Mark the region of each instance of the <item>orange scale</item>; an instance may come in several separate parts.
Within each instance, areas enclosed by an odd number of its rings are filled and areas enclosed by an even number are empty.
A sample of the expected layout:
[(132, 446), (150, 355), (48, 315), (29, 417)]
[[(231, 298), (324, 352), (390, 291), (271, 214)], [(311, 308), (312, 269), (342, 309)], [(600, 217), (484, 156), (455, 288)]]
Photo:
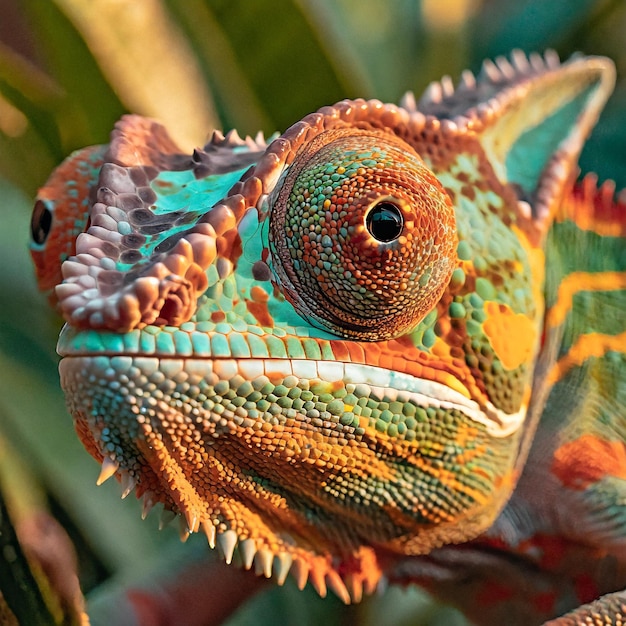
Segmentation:
[(394, 370), (394, 358), (392, 354), (386, 353), (380, 354), (379, 366), (390, 370)]
[(393, 365), (392, 369), (397, 372), (405, 373), (407, 368), (407, 360), (403, 357), (399, 357), (395, 356), (392, 361)]
[(365, 350), (362, 344), (355, 342), (349, 342), (345, 344), (347, 348), (349, 356), (348, 362), (357, 363), (365, 363), (366, 359), (365, 354)]
[(341, 341), (331, 341), (331, 348), (334, 355), (336, 361), (350, 362), (351, 355), (346, 343)]
[(405, 372), (406, 373), (419, 378), (423, 378), (425, 369), (424, 365), (418, 362), (412, 361), (407, 361), (405, 367), (406, 367)]
[(371, 344), (364, 345), (364, 351), (365, 357), (362, 362), (370, 365), (377, 366), (380, 364), (381, 353), (380, 348), (377, 344)]

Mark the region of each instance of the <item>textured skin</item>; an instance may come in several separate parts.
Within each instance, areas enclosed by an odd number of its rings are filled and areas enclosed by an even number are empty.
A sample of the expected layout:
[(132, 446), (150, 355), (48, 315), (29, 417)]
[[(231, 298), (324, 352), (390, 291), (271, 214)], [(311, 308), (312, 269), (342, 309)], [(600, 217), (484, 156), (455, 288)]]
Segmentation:
[(557, 620), (550, 620), (546, 625), (561, 626), (604, 626), (607, 624), (615, 624), (620, 626), (626, 622), (626, 601), (624, 593), (609, 594), (601, 601), (594, 602), (584, 608)]
[[(477, 623), (535, 624), (626, 585), (626, 426), (624, 384), (626, 281), (624, 236), (626, 207), (608, 184), (599, 188), (590, 176), (572, 190), (579, 151), (613, 86), (613, 67), (606, 59), (579, 57), (561, 65), (551, 52), (544, 58), (514, 53), (510, 61), (486, 62), (478, 79), (467, 73), (455, 90), (448, 79), (433, 85), (418, 104), (408, 94), (399, 107), (374, 101), (344, 101), (304, 118), (272, 142), (216, 133), (204, 148), (182, 156), (160, 124), (132, 115), (118, 122), (107, 150), (74, 155), (43, 187), (33, 217), (34, 254), (43, 288), (60, 275), (58, 258), (71, 251), (55, 293), (67, 323), (59, 342), (61, 380), (78, 433), (90, 453), (102, 462), (101, 481), (115, 474), (124, 488), (183, 517), (186, 532), (204, 531), (230, 562), (236, 548), (244, 564), (282, 582), (290, 570), (302, 587), (309, 580), (323, 596), (328, 586), (347, 603), (373, 591), (383, 575), (395, 582), (419, 582), (465, 610)], [(56, 215), (72, 216), (88, 228), (76, 241)], [(620, 605), (609, 598), (598, 606), (620, 624)]]

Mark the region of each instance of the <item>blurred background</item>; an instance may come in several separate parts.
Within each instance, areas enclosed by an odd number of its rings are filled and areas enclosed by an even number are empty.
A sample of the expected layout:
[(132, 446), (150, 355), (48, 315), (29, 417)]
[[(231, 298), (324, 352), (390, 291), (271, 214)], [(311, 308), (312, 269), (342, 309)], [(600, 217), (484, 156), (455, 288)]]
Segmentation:
[[(582, 156), (581, 168), (615, 180), (619, 189), (626, 186), (626, 1), (617, 0), (281, 0), (238, 2), (225, 0), (0, 0), (0, 311), (0, 486), (15, 520), (27, 520), (36, 511), (48, 511), (68, 531), (78, 550), (82, 588), (94, 602), (94, 624), (108, 588), (148, 571), (164, 553), (204, 549), (204, 538), (193, 538), (182, 548), (175, 530), (156, 533), (157, 518), (140, 519), (141, 505), (132, 497), (120, 502), (118, 485), (93, 486), (99, 470), (76, 439), (58, 384), (55, 342), (61, 323), (36, 289), (27, 250), (32, 199), (53, 168), (73, 149), (107, 141), (113, 123), (128, 110), (161, 119), (184, 148), (201, 145), (212, 128), (236, 128), (243, 134), (280, 131), (311, 111), (346, 97), (372, 97), (395, 102), (409, 89), (419, 94), (429, 82), (449, 73), (455, 80), (466, 67), (478, 72), (481, 61), (520, 48), (527, 52), (555, 48), (563, 59), (576, 51), (611, 56), (618, 68), (618, 87)], [(393, 589), (348, 610), (333, 600), (322, 602), (311, 593), (300, 594), (290, 582), (282, 589), (272, 588), (254, 598), (227, 622), (231, 626), (274, 624), (278, 615), (284, 624), (463, 624), (452, 610), (432, 604), (418, 592)]]

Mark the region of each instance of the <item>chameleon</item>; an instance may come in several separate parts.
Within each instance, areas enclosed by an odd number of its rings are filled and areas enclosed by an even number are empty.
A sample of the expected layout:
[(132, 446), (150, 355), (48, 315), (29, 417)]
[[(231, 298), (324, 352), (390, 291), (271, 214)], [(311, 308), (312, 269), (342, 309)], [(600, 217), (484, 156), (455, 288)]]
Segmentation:
[(210, 546), (281, 585), (290, 573), (302, 589), (308, 582), (324, 597), (329, 589), (345, 602), (358, 602), (383, 582), (419, 584), (461, 609), (477, 624), (621, 624), (626, 618), (626, 332), (626, 195), (589, 174), (577, 183), (579, 153), (614, 86), (615, 68), (607, 58), (577, 55), (562, 63), (552, 50), (542, 55), (517, 52), (484, 63), (478, 75), (465, 71), (457, 85), (448, 77), (432, 84), (419, 101), (409, 92), (397, 105), (362, 99), (345, 100), (304, 117), (281, 135), (248, 137), (214, 131), (206, 145), (186, 155), (157, 121), (129, 114), (116, 123), (109, 144), (76, 151), (54, 172), (37, 197), (31, 223), (31, 250), (40, 286), (67, 321), (58, 341), (61, 383), (79, 438), (101, 465), (98, 484), (115, 475), (125, 496), (134, 491), (147, 510), (160, 503), (165, 519), (180, 517), (184, 535), (204, 531)]

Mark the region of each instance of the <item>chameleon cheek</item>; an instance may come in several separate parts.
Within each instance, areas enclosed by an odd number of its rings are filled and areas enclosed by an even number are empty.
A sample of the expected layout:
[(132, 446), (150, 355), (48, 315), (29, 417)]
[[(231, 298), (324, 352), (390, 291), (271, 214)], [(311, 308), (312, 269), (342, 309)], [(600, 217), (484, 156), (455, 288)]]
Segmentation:
[[(513, 370), (525, 364), (530, 364), (533, 357), (536, 342), (537, 332), (534, 324), (526, 315), (514, 313), (507, 305), (492, 302), (485, 302), (485, 311), (487, 318), (483, 325), (484, 331), (496, 355), (504, 367), (509, 370)], [(511, 342), (509, 337), (518, 337), (517, 341)]]
[(310, 142), (296, 157), (284, 178), (270, 198), (271, 209), (269, 237), (273, 268), (286, 296), (302, 316), (338, 335), (374, 341), (396, 337), (409, 331), (433, 308), (448, 284), (455, 265), (457, 240), (453, 207), (447, 194), (437, 179), (407, 143), (382, 131), (352, 129), (326, 131)]

